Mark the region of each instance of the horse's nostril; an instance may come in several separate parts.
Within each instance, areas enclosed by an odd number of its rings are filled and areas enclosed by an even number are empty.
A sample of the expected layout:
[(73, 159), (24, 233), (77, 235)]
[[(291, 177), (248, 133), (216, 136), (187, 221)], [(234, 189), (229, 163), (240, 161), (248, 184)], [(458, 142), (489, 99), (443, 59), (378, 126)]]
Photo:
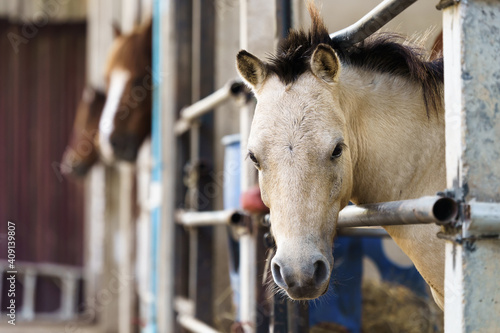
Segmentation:
[(324, 283), (327, 278), (328, 280), (328, 271), (326, 262), (323, 260), (319, 260), (314, 263), (314, 281), (316, 285), (316, 286), (320, 286)]
[(274, 280), (279, 287), (284, 288), (288, 288), (288, 286), (282, 274), (280, 265), (276, 262), (273, 262), (271, 266), (271, 268)]

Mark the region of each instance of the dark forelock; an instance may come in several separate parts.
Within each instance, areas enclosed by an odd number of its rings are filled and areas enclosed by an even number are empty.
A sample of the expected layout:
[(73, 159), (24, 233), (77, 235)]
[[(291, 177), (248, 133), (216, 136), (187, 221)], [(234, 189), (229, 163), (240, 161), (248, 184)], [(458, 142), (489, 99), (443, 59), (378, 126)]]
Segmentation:
[(443, 78), (443, 65), (442, 58), (427, 62), (428, 53), (420, 47), (402, 44), (406, 39), (399, 34), (380, 33), (360, 43), (350, 46), (343, 45), (336, 43), (330, 38), (329, 33), (313, 1), (308, 1), (308, 10), (311, 17), (311, 26), (309, 31), (291, 29), (286, 38), (281, 40), (278, 46), (276, 54), (269, 57), (267, 67), (268, 72), (276, 74), (284, 84), (290, 84), (297, 80), (299, 76), (310, 70), (310, 59), (314, 51), (319, 44), (326, 44), (331, 46), (336, 52), (343, 64), (378, 72), (405, 77), (422, 85), (424, 102), (429, 113), (429, 108), (435, 109), (441, 106), (441, 94)]

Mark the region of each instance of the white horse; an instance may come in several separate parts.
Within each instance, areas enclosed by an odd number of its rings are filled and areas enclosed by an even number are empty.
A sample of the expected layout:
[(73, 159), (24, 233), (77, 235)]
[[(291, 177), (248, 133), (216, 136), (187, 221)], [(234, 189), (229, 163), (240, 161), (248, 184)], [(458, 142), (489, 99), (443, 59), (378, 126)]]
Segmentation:
[[(277, 245), (277, 252), (270, 264), (274, 280), (291, 298), (301, 300), (317, 298), (327, 291), (333, 263), (332, 248), (339, 211), (351, 201), (360, 204), (410, 199), (433, 194), (446, 188), (445, 159), (442, 60), (426, 61), (420, 48), (397, 43), (394, 36), (379, 35), (360, 44), (346, 48), (333, 42), (316, 8), (309, 1), (309, 10), (312, 20), (310, 32), (292, 31), (280, 45), (276, 54), (266, 63), (245, 51), (240, 51), (237, 57), (237, 67), (240, 74), (253, 91), (258, 101), (248, 144), (248, 154), (258, 170), (263, 202), (270, 208), (273, 235)], [(404, 225), (384, 228), (411, 259), (431, 289), (436, 302), (442, 308), (444, 300), (444, 242), (436, 237), (439, 227), (435, 225)]]

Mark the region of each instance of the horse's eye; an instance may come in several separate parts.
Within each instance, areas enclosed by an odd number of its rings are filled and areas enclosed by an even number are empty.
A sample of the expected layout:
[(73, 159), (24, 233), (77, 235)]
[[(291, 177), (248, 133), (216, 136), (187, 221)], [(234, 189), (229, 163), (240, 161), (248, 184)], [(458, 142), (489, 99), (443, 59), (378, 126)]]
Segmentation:
[(331, 157), (332, 160), (338, 158), (342, 155), (343, 147), (343, 145), (342, 144), (338, 144), (333, 151)]
[(260, 166), (258, 161), (253, 152), (249, 151), (248, 156), (250, 158), (257, 168), (261, 167)]

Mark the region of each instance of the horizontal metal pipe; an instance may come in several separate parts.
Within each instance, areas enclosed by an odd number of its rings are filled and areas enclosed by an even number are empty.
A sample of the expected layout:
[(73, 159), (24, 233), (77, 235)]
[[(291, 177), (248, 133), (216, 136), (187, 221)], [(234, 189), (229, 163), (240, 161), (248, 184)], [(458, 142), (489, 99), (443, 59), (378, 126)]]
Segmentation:
[(416, 199), (371, 204), (347, 206), (340, 212), (337, 224), (337, 228), (367, 226), (379, 226), (434, 223), (443, 224), (450, 222), (457, 216), (458, 210), (458, 206), (457, 202), (450, 198), (435, 196), (429, 196)]
[[(68, 265), (55, 264), (51, 263), (40, 263), (24, 262), (16, 261), (16, 269), (19, 273), (23, 273), (27, 271), (34, 272), (38, 275), (47, 276), (53, 276), (62, 277), (70, 275), (76, 278), (82, 277), (84, 275), (84, 271), (82, 268)], [(4, 260), (0, 260), (0, 273), (12, 270), (9, 263), (6, 259)]]
[(346, 227), (344, 228), (338, 229), (337, 234), (337, 236), (362, 237), (389, 237), (389, 235), (383, 228), (377, 227)]
[(220, 333), (220, 332), (211, 327), (199, 320), (191, 316), (185, 315), (180, 315), (176, 318), (181, 326), (191, 332), (196, 333)]
[(354, 24), (346, 28), (331, 34), (330, 37), (336, 42), (344, 44), (354, 44), (362, 41), (377, 31), (387, 23), (407, 8), (418, 0), (385, 0)]
[(176, 211), (176, 222), (185, 226), (193, 227), (200, 226), (218, 225), (229, 224), (235, 224), (240, 222), (244, 220), (245, 215), (242, 213), (236, 210), (209, 211), (205, 212), (193, 212), (181, 210)]
[(235, 96), (242, 91), (244, 85), (241, 80), (236, 79), (228, 82), (221, 88), (195, 103), (183, 109), (180, 114), (180, 118), (175, 125), (175, 131), (176, 135), (180, 135), (186, 132), (190, 127), (192, 121), (198, 118), (224, 103), (231, 97)]

